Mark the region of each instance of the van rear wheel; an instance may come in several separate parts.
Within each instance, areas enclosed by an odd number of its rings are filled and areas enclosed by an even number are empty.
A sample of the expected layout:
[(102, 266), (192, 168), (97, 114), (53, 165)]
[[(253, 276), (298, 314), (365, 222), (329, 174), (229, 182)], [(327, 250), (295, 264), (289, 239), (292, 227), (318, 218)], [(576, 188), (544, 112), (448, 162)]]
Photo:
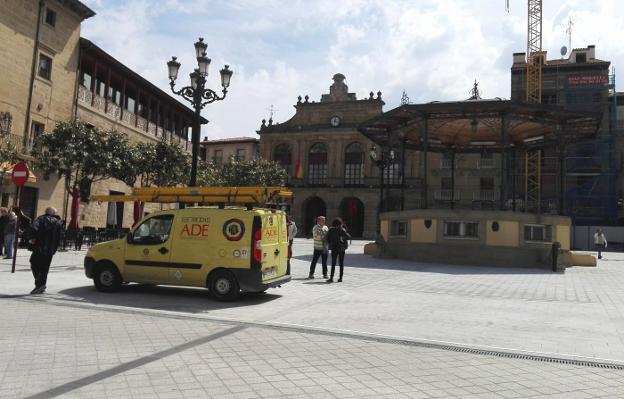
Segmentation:
[(216, 270), (211, 275), (209, 281), (208, 288), (212, 296), (219, 301), (232, 301), (239, 297), (240, 291), (239, 285), (236, 279), (232, 273), (226, 270)]
[(98, 266), (95, 271), (93, 278), (96, 289), (102, 292), (113, 292), (118, 291), (121, 287), (122, 283), (122, 279), (120, 273), (114, 265), (107, 263), (105, 263)]

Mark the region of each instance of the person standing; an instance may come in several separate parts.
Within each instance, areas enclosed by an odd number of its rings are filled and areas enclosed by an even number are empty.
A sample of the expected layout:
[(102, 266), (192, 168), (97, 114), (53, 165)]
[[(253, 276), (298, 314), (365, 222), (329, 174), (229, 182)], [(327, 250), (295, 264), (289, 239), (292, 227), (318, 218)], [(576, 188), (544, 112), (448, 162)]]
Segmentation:
[(38, 216), (31, 226), (29, 245), (30, 244), (33, 252), (30, 258), (31, 269), (35, 280), (35, 287), (30, 294), (40, 294), (45, 292), (48, 274), (53, 255), (56, 253), (59, 244), (61, 231), (61, 223), (60, 218), (56, 213), (56, 209), (52, 207), (47, 207), (44, 215)]
[(291, 265), (292, 249), (293, 242), (298, 230), (293, 217), (292, 216), (288, 216), (287, 228), (288, 250), (287, 273), (290, 274)]
[(317, 224), (313, 228), (312, 232), (314, 243), (314, 251), (309, 273), (309, 279), (313, 279), (318, 258), (321, 257), (322, 261), (323, 278), (327, 279), (327, 263), (328, 251), (326, 237), (329, 228), (325, 224), (325, 216), (318, 216), (316, 220)]
[(333, 279), (335, 274), (335, 268), (337, 259), (340, 267), (340, 272), (338, 282), (342, 282), (344, 265), (344, 258), (346, 250), (348, 246), (348, 241), (351, 237), (347, 232), (340, 218), (336, 218), (332, 223), (332, 227), (328, 229), (327, 238), (328, 245), (331, 252), (331, 256), (332, 264), (330, 278), (326, 281), (329, 283), (333, 283)]
[[(6, 224), (8, 223), (8, 212), (7, 208), (3, 207), (0, 207), (0, 233), (1, 231), (3, 235)], [(4, 243), (4, 235), (0, 241), (0, 256), (2, 256), (6, 255), (6, 253)]]
[(594, 241), (595, 249), (598, 253), (598, 259), (602, 258), (601, 252), (607, 247), (607, 241), (602, 229), (598, 228), (595, 233), (594, 236)]
[(8, 213), (8, 218), (3, 230), (4, 238), (4, 242), (6, 253), (4, 259), (9, 259), (13, 258), (14, 252), (14, 247), (15, 233), (17, 222), (17, 216), (11, 209)]

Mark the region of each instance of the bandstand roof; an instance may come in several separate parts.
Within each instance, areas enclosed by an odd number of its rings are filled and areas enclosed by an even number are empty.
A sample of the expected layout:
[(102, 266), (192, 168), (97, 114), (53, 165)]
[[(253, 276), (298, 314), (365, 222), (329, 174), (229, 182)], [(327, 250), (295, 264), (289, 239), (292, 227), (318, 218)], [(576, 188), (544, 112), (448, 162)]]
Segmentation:
[(538, 148), (551, 147), (562, 141), (569, 143), (595, 137), (602, 120), (602, 113), (568, 111), (559, 106), (548, 104), (536, 104), (498, 99), (473, 99), (455, 102), (435, 102), (423, 104), (406, 104), (385, 113), (359, 126), (358, 130), (374, 142), (383, 146), (405, 142), (405, 149), (424, 150), (425, 138), (425, 126), (427, 126), (427, 151), (444, 152), (451, 148), (459, 152), (479, 152), (486, 148), (490, 148), (494, 151), (509, 147)]

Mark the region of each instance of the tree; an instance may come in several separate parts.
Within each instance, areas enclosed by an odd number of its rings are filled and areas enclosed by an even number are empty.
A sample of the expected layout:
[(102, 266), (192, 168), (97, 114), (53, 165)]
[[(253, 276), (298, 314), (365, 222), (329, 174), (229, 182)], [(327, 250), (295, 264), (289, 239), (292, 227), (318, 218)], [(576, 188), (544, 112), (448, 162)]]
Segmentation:
[(164, 139), (157, 143), (139, 143), (131, 147), (129, 159), (131, 165), (120, 178), (128, 184), (132, 186), (138, 181), (139, 185), (143, 187), (156, 186), (161, 187), (174, 186), (187, 183), (190, 172), (190, 156), (177, 145), (169, 142)]
[(282, 186), (286, 183), (287, 177), (287, 173), (278, 162), (262, 159), (258, 159), (247, 161), (238, 161), (232, 158), (231, 162), (220, 165), (213, 161), (208, 163), (202, 163), (198, 169), (198, 181), (200, 185), (207, 186)]
[(114, 130), (104, 131), (78, 120), (73, 120), (69, 122), (59, 122), (51, 133), (44, 133), (36, 138), (31, 153), (35, 160), (34, 167), (43, 172), (44, 178), (53, 174), (57, 174), (59, 178), (65, 177), (65, 190), (72, 195), (72, 222), (69, 228), (77, 228), (77, 219), (76, 215), (80, 193), (79, 188), (88, 188), (95, 182), (114, 177), (123, 176), (130, 154), (127, 136)]
[(5, 181), (8, 186), (10, 183), (10, 179), (5, 179), (4, 177), (6, 174), (14, 165), (19, 160), (17, 148), (14, 144), (7, 140), (0, 141), (0, 172), (2, 180), (0, 182), (0, 192), (4, 192)]

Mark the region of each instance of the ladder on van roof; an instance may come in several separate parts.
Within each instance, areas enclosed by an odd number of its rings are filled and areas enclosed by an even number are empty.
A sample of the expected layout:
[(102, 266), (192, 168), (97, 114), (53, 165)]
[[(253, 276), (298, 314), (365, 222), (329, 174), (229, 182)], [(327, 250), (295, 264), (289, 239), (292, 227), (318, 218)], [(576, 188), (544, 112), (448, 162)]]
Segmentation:
[(281, 205), (292, 201), (293, 193), (282, 187), (143, 187), (141, 188), (133, 188), (131, 194), (109, 195), (92, 195), (90, 200), (100, 202), (134, 202), (173, 203), (180, 202), (197, 203), (238, 204), (254, 204)]

